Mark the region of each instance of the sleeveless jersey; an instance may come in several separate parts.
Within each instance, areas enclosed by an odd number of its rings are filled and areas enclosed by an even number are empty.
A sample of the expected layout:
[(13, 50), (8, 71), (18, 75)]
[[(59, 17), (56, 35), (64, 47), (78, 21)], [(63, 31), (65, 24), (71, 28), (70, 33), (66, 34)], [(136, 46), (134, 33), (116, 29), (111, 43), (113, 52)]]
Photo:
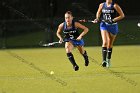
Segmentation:
[(106, 20), (106, 21), (114, 19), (117, 15), (117, 13), (115, 9), (114, 8), (114, 3), (113, 1), (109, 7), (108, 8), (106, 2), (104, 2), (103, 5), (101, 17), (101, 20)]
[(63, 33), (66, 35), (64, 37), (67, 39), (75, 39), (80, 35), (77, 28), (75, 26), (75, 21), (72, 21), (72, 26), (69, 28), (67, 28), (67, 26), (66, 22), (64, 22), (64, 26)]

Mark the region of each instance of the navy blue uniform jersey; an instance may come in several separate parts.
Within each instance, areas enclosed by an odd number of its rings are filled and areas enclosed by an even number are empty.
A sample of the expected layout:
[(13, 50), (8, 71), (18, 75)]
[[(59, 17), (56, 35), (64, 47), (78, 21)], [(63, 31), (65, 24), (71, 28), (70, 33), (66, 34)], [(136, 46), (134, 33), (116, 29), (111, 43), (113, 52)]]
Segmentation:
[(116, 11), (114, 8), (114, 3), (113, 1), (109, 7), (108, 7), (105, 1), (103, 4), (102, 10), (101, 19), (101, 20), (105, 20), (106, 22), (110, 22), (110, 20), (112, 20), (117, 16), (117, 12)]
[(67, 25), (65, 21), (64, 23), (64, 27), (63, 32), (65, 35), (64, 39), (65, 38), (69, 39), (67, 38), (73, 39), (78, 39), (76, 38), (80, 35), (77, 28), (75, 26), (75, 21), (72, 21), (72, 26), (69, 28), (67, 28)]
[(69, 29), (67, 26), (66, 22), (64, 22), (63, 33), (65, 34), (64, 39), (65, 42), (70, 42), (75, 46), (84, 46), (84, 42), (82, 38), (81, 40), (76, 40), (79, 35), (80, 35), (78, 30), (79, 29), (75, 27), (75, 21), (72, 21), (72, 25)]
[(109, 7), (108, 8), (106, 2), (104, 2), (103, 5), (101, 19), (102, 20), (104, 21), (101, 21), (100, 26), (100, 30), (103, 31), (105, 30), (113, 34), (114, 35), (115, 35), (119, 32), (118, 27), (118, 26), (117, 22), (109, 23), (117, 16), (117, 12), (114, 8), (114, 4), (113, 1)]

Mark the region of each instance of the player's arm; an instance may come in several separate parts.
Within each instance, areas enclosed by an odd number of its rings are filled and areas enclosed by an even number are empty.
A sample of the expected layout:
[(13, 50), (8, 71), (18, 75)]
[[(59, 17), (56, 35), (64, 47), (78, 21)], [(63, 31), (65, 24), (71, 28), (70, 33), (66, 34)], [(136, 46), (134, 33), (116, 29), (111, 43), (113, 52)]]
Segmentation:
[(83, 29), (83, 31), (79, 36), (77, 39), (77, 40), (81, 40), (83, 36), (87, 33), (89, 29), (85, 26), (79, 23), (80, 22), (75, 22), (75, 27), (78, 28)]
[(96, 14), (96, 19), (94, 19), (93, 23), (98, 23), (100, 19), (101, 14), (103, 5), (103, 4), (102, 2), (99, 6), (99, 7)]
[(118, 4), (114, 4), (114, 8), (115, 8), (119, 15), (120, 16), (118, 16), (112, 20), (115, 22), (119, 21), (125, 17), (125, 16), (122, 10)]
[(62, 38), (61, 34), (63, 27), (63, 23), (62, 23), (58, 26), (57, 33), (56, 34), (59, 39), (59, 42), (62, 43), (63, 42), (63, 38)]

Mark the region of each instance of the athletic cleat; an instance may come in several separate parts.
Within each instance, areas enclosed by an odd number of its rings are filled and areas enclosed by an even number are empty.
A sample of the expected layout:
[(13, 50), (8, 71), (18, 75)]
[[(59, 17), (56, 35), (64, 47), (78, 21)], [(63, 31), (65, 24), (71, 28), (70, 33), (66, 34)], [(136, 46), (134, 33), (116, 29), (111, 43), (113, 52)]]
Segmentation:
[(80, 70), (79, 69), (79, 66), (77, 65), (76, 65), (72, 68), (76, 71)]
[(106, 67), (107, 66), (107, 62), (105, 61), (102, 62), (102, 67)]
[(107, 63), (106, 67), (110, 67), (111, 65), (110, 59), (107, 59)]

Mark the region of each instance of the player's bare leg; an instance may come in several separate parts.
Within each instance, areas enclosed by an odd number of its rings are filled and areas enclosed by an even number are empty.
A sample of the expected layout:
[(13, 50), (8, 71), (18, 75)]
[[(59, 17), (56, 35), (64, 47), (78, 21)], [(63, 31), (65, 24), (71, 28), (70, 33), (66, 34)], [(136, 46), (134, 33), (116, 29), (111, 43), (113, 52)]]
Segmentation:
[(110, 33), (106, 34), (108, 35), (107, 41), (108, 39), (107, 50), (107, 63), (108, 63), (107, 67), (110, 67), (110, 63), (111, 65), (110, 61), (112, 53), (113, 44), (116, 37), (117, 36)]
[(88, 56), (86, 51), (85, 51), (83, 46), (77, 46), (77, 47), (79, 51), (83, 56), (85, 61), (85, 66), (88, 66), (89, 64)]
[(65, 47), (68, 59), (69, 59), (72, 64), (75, 71), (79, 70), (79, 67), (76, 63), (73, 55), (72, 52), (73, 47), (74, 47), (72, 43), (70, 42), (66, 42), (65, 45)]

